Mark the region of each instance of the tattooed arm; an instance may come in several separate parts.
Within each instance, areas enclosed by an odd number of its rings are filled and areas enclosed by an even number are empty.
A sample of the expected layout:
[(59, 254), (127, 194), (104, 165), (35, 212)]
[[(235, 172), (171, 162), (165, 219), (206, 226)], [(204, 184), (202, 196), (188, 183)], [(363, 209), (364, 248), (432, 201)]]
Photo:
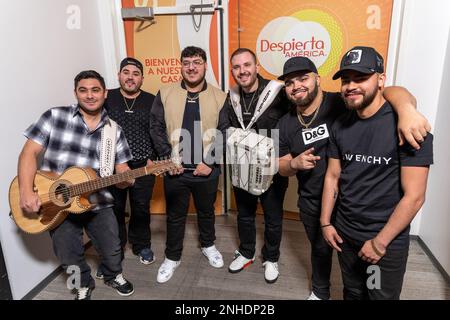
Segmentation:
[(331, 158), (329, 158), (328, 162), (328, 166), (325, 178), (322, 199), (322, 208), (320, 220), (321, 227), (323, 235), (327, 243), (332, 247), (338, 251), (342, 251), (341, 250), (337, 243), (343, 243), (341, 238), (334, 227), (331, 223), (331, 216), (337, 199), (338, 193), (338, 184), (341, 171), (341, 167), (340, 160)]

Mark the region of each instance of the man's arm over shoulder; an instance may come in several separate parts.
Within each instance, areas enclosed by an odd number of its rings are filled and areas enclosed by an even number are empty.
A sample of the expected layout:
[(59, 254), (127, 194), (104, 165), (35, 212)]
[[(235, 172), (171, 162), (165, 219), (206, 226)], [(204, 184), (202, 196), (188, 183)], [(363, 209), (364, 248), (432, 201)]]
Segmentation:
[(426, 118), (416, 110), (417, 102), (415, 98), (406, 88), (398, 86), (391, 86), (384, 89), (383, 94), (384, 98), (390, 103), (397, 114), (399, 119), (397, 128), (400, 144), (402, 146), (406, 141), (416, 149), (420, 149), (420, 144), (431, 130), (431, 126)]

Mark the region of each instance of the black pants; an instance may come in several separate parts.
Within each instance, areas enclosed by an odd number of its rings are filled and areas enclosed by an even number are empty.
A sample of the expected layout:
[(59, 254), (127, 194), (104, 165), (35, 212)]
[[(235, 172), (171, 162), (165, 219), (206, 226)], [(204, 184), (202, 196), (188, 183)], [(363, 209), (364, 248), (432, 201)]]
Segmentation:
[[(332, 265), (333, 249), (328, 245), (323, 237), (320, 225), (321, 199), (316, 199), (303, 197), (299, 199), (300, 213), (300, 217), (303, 223), (311, 248), (311, 256), (312, 276), (311, 280), (313, 293), (322, 300), (326, 300), (330, 299), (330, 280)], [(334, 221), (335, 213), (332, 214), (332, 222)]]
[(258, 198), (260, 199), (264, 214), (265, 227), (264, 236), (264, 244), (262, 251), (263, 261), (277, 262), (280, 255), (280, 246), (282, 235), (283, 209), (283, 203), (285, 194), (288, 184), (288, 179), (277, 174), (274, 177), (272, 185), (266, 192), (259, 196), (252, 195), (244, 190), (233, 187), (238, 211), (238, 218), (237, 216), (239, 239), (240, 239), (239, 252), (245, 257), (249, 259), (253, 258), (255, 254), (256, 238), (256, 230), (255, 221)]
[(189, 206), (190, 194), (192, 194), (197, 213), (197, 220), (201, 247), (209, 247), (213, 245), (215, 240), (215, 220), (214, 205), (216, 198), (219, 177), (202, 181), (202, 177), (197, 180), (189, 179), (180, 176), (166, 176), (164, 180), (164, 186), (166, 203), (167, 221), (167, 233), (165, 254), (168, 259), (178, 261), (181, 259), (185, 229), (186, 219)]
[[(151, 247), (150, 211), (149, 210), (155, 179), (153, 175), (136, 178), (134, 186), (124, 189), (120, 189), (114, 186), (110, 187), (110, 191), (115, 199), (114, 206), (114, 213), (116, 216), (119, 228), (119, 235), (122, 247), (125, 246), (128, 240), (132, 246), (132, 250), (134, 254), (138, 254), (142, 249)], [(128, 238), (125, 220), (125, 209), (128, 194), (129, 194), (131, 211), (128, 229)], [(135, 169), (146, 165), (147, 160), (137, 162), (129, 162), (128, 164), (131, 169)]]
[[(341, 246), (342, 253), (338, 253), (344, 287), (344, 300), (399, 300), (401, 292), (408, 255), (409, 248), (409, 244), (403, 249), (391, 249), (388, 247), (385, 255), (376, 265), (372, 265), (360, 259), (358, 255), (363, 243), (351, 240), (347, 238), (343, 238), (344, 242)], [(381, 287), (378, 288), (374, 287), (376, 280), (377, 276)]]
[(93, 245), (101, 257), (101, 265), (103, 272), (105, 282), (112, 280), (118, 274), (122, 272), (121, 261), (121, 248), (118, 233), (117, 223), (112, 209), (109, 208), (100, 210), (87, 212), (79, 215), (70, 214), (63, 223), (49, 232), (52, 238), (54, 251), (65, 270), (70, 266), (77, 266), (80, 270), (81, 281), (80, 282), (81, 287), (95, 287), (95, 282), (91, 275), (90, 268), (86, 261), (84, 256), (83, 229), (85, 229), (87, 234), (91, 240)]

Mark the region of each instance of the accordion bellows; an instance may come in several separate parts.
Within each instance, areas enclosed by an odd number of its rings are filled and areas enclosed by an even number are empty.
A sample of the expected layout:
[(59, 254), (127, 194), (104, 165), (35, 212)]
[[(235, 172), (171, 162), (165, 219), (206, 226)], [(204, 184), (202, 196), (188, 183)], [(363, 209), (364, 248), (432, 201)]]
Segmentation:
[(227, 140), (227, 162), (231, 168), (231, 178), (233, 186), (240, 188), (254, 195), (260, 195), (266, 191), (270, 186), (272, 182), (273, 176), (277, 171), (276, 164), (274, 143), (273, 139), (253, 132), (237, 128), (230, 128), (229, 137)]

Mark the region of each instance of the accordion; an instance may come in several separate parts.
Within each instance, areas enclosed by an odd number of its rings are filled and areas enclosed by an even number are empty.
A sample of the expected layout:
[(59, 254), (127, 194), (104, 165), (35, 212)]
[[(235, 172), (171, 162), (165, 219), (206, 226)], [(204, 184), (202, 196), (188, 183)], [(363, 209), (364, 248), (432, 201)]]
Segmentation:
[(227, 140), (227, 162), (231, 168), (231, 178), (233, 186), (240, 188), (254, 195), (260, 195), (266, 191), (270, 186), (272, 182), (273, 176), (277, 171), (274, 143), (273, 139), (256, 133), (238, 128), (229, 128), (229, 136)]

